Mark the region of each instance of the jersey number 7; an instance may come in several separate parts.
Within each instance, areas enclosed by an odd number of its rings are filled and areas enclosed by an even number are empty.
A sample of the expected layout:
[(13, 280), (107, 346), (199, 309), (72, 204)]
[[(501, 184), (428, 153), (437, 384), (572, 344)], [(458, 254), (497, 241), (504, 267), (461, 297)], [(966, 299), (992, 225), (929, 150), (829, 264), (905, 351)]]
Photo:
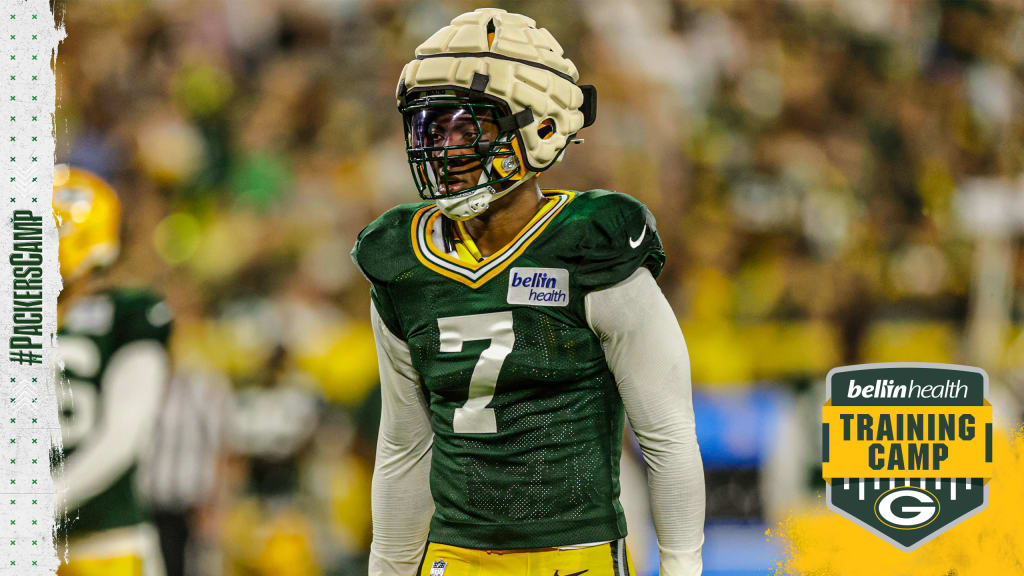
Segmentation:
[(463, 406), (455, 409), (453, 421), (453, 432), (471, 434), (496, 433), (497, 429), (494, 410), (487, 407), (493, 398), (497, 381), (503, 362), (514, 346), (513, 315), (511, 311), (495, 313), (439, 318), (438, 323), (440, 334), (440, 353), (460, 352), (466, 341), (490, 340), (490, 344), (480, 355), (470, 378), (468, 399)]

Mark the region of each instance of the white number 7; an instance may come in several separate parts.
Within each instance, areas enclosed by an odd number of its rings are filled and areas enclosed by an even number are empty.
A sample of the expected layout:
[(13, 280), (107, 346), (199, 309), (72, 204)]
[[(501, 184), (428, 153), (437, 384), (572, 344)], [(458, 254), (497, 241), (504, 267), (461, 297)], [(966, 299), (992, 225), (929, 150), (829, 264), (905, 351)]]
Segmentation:
[(437, 319), (440, 335), (440, 352), (460, 352), (465, 341), (489, 340), (490, 344), (481, 354), (472, 373), (467, 401), (463, 406), (455, 409), (453, 427), (454, 433), (476, 434), (497, 432), (494, 409), (487, 408), (493, 397), (497, 381), (503, 362), (514, 346), (513, 315), (511, 311), (503, 312), (442, 318)]

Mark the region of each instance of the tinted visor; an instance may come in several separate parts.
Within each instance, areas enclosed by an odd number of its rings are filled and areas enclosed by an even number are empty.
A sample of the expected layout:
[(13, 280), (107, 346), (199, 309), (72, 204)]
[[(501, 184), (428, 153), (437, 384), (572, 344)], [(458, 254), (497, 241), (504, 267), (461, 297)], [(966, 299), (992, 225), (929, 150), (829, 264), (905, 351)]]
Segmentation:
[(498, 130), (493, 111), (489, 109), (477, 109), (467, 106), (440, 106), (424, 108), (414, 111), (409, 119), (410, 149), (435, 149), (473, 147), (480, 139), (493, 141), (497, 138)]
[(495, 103), (470, 99), (462, 96), (439, 95), (424, 97), (402, 106), (408, 157), (420, 195), (428, 199), (468, 193), (479, 188), (498, 184), (509, 177), (494, 174), (493, 165), (500, 158), (514, 154), (510, 142), (513, 133), (501, 134), (497, 119), (502, 116), (502, 108)]

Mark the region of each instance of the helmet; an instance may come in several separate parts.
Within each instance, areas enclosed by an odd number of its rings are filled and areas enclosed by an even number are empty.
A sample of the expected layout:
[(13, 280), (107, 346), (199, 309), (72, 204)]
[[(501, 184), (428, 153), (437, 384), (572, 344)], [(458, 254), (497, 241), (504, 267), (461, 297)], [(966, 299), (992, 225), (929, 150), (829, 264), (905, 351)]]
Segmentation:
[(59, 258), (62, 276), (66, 281), (81, 277), (94, 268), (108, 265), (116, 259), (119, 249), (120, 203), (112, 187), (99, 177), (83, 169), (71, 167), (62, 164), (55, 167), (53, 199), (52, 203), (59, 232)]
[[(529, 178), (557, 163), (580, 129), (591, 124), (596, 116), (596, 89), (576, 84), (579, 72), (550, 33), (526, 16), (492, 8), (483, 8), (458, 16), (417, 48), (415, 58), (403, 68), (397, 90), (398, 106), (403, 115), (408, 159), (418, 191), (424, 199), (435, 200), (442, 211), (452, 219), (465, 220), (484, 212), (492, 201), (505, 194)], [(482, 172), (476, 181), (466, 181), (476, 171)]]

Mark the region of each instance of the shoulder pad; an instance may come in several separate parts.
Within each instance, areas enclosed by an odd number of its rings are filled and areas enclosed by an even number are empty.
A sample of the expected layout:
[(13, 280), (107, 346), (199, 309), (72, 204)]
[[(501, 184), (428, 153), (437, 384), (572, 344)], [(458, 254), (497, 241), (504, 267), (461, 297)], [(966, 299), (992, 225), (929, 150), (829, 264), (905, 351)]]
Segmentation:
[(396, 335), (402, 335), (401, 324), (390, 294), (390, 285), (393, 279), (403, 272), (417, 265), (411, 244), (411, 224), (413, 213), (428, 204), (420, 203), (417, 204), (403, 204), (388, 210), (361, 231), (350, 254), (353, 261), (371, 285), (371, 297), (378, 312), (387, 327)]
[(402, 204), (388, 210), (364, 228), (359, 234), (350, 254), (352, 260), (371, 284), (386, 283), (404, 269), (408, 260), (413, 257), (410, 228), (412, 216), (417, 210), (423, 207), (425, 203)]
[(114, 333), (122, 344), (135, 340), (155, 340), (166, 344), (170, 335), (172, 323), (172, 313), (165, 300), (160, 296), (146, 289), (137, 289), (117, 288), (105, 292), (113, 304), (114, 311)]
[(665, 254), (657, 230), (655, 218), (644, 204), (626, 194), (605, 190), (593, 190), (580, 194), (574, 201), (575, 206), (571, 217), (579, 232), (576, 280), (583, 287), (595, 290), (613, 285), (626, 279), (641, 266), (647, 267), (654, 277), (658, 276), (665, 262)]

